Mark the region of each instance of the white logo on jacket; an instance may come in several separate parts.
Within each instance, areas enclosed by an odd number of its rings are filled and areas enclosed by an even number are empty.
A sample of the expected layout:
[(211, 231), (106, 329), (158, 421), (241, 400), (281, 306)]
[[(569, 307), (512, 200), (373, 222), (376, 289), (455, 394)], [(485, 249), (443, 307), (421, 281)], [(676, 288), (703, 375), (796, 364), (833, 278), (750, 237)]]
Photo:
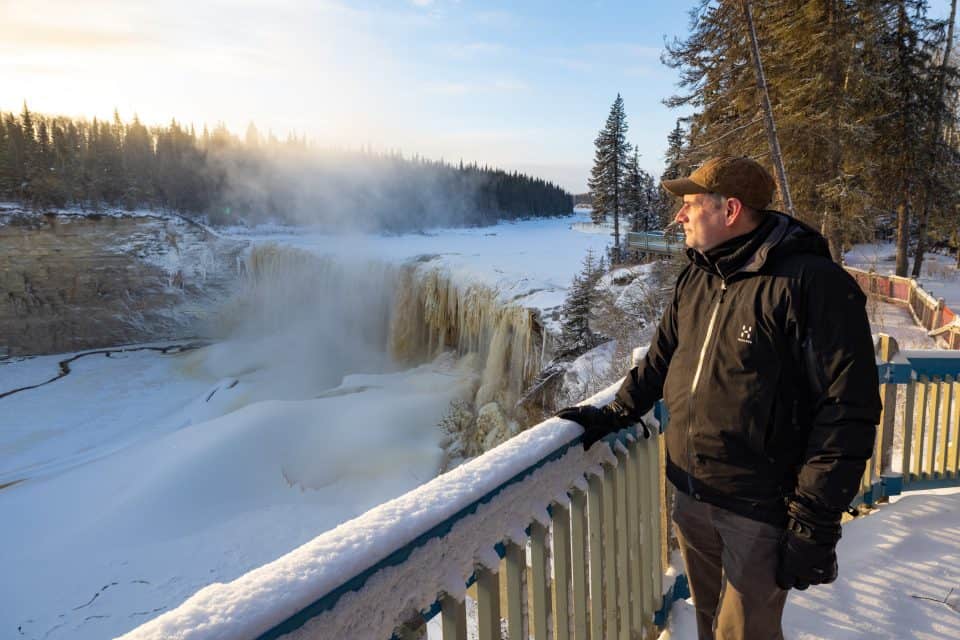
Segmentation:
[(743, 325), (737, 341), (748, 344), (753, 344), (753, 327), (749, 325)]

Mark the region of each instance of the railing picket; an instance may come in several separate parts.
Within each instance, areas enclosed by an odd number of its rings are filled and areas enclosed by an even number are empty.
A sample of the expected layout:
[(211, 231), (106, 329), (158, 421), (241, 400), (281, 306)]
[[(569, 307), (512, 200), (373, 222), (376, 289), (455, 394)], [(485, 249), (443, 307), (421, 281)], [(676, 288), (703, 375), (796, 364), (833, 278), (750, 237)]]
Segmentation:
[(905, 394), (905, 399), (903, 413), (903, 428), (901, 472), (904, 486), (910, 483), (913, 479), (912, 470), (913, 444), (915, 428), (915, 411), (914, 409), (917, 383), (911, 381), (906, 385)]
[(601, 476), (591, 475), (588, 479), (588, 526), (589, 548), (590, 594), (590, 637), (595, 640), (601, 640), (603, 636), (604, 611), (603, 606), (603, 569), (602, 504), (602, 496), (603, 480)]
[(501, 636), (500, 629), (500, 599), (498, 574), (486, 568), (477, 568), (477, 602), (478, 636), (479, 640), (500, 640)]
[(602, 495), (603, 499), (602, 513), (603, 517), (603, 547), (604, 557), (603, 562), (604, 592), (603, 603), (605, 638), (609, 640), (617, 640), (617, 610), (616, 549), (615, 484), (614, 480), (615, 470), (612, 466), (605, 466), (604, 470)]
[(586, 520), (587, 496), (583, 491), (573, 490), (571, 505), (572, 568), (573, 624), (574, 637), (578, 640), (586, 640), (588, 595), (587, 590), (587, 549)]
[(937, 409), (939, 405), (939, 385), (936, 379), (927, 379), (927, 394), (926, 411), (927, 417), (925, 425), (926, 437), (924, 447), (924, 457), (925, 465), (923, 477), (930, 479), (935, 477), (935, 461), (937, 425)]
[(924, 443), (926, 427), (927, 381), (925, 375), (919, 378), (917, 385), (917, 394), (915, 413), (916, 421), (914, 427), (914, 451), (915, 465), (911, 468), (915, 469), (915, 478), (919, 480), (922, 476), (924, 469)]
[[(895, 423), (897, 396), (897, 385), (890, 383), (880, 385), (880, 394), (883, 408), (880, 423), (880, 432), (877, 438), (877, 450), (875, 458), (878, 462), (876, 471), (880, 475), (891, 472), (892, 453)], [(899, 351), (899, 345), (893, 337), (881, 334), (879, 356), (885, 362), (891, 362), (893, 358)]]
[(956, 479), (960, 476), (960, 442), (957, 441), (960, 439), (960, 378), (948, 376), (947, 379), (950, 383), (951, 391), (951, 401), (945, 414), (950, 426), (950, 444), (948, 452), (948, 462), (951, 473), (951, 478)]
[(626, 484), (625, 469), (626, 465), (625, 454), (617, 452), (618, 463), (615, 471), (616, 521), (616, 545), (617, 561), (615, 565), (617, 575), (618, 605), (618, 619), (619, 639), (624, 640), (630, 640), (631, 619), (629, 601), (629, 580), (628, 571), (629, 567), (628, 554)]
[(637, 483), (639, 523), (638, 564), (642, 594), (642, 598), (639, 603), (639, 622), (638, 627), (642, 629), (647, 620), (650, 607), (651, 595), (650, 591), (652, 584), (650, 576), (652, 570), (654, 554), (658, 552), (651, 544), (651, 524), (654, 519), (659, 524), (659, 516), (652, 504), (652, 491), (650, 485), (649, 441), (640, 440), (636, 443), (637, 457)]
[[(949, 396), (949, 383), (942, 379), (939, 379), (936, 385), (938, 389), (935, 413), (936, 427), (937, 439), (936, 437), (935, 456), (936, 458), (934, 468), (937, 479), (947, 477), (947, 442), (949, 435), (949, 424), (946, 419), (946, 413), (941, 414), (941, 411), (948, 408)], [(941, 415), (945, 418), (941, 421)]]
[(441, 600), (441, 616), (442, 636), (443, 640), (467, 640), (466, 619), (466, 612), (465, 601), (456, 599), (446, 594)]
[(658, 442), (654, 437), (642, 443), (645, 456), (644, 467), (646, 471), (644, 484), (645, 496), (644, 504), (645, 524), (643, 545), (645, 558), (644, 569), (647, 582), (646, 590), (647, 600), (644, 609), (644, 624), (649, 624), (652, 620), (652, 616), (659, 604), (657, 600), (660, 596), (660, 554), (659, 531), (660, 522), (659, 479), (660, 471), (658, 467), (659, 455), (657, 448)]
[(547, 528), (538, 522), (534, 522), (531, 526), (531, 578), (532, 600), (532, 630), (535, 640), (548, 640), (550, 630), (548, 620), (549, 615), (547, 593)]
[(665, 452), (660, 449), (663, 445), (660, 437), (655, 434), (647, 442), (647, 465), (650, 470), (650, 502), (652, 513), (659, 515), (658, 519), (649, 518), (650, 536), (649, 545), (653, 552), (653, 562), (649, 572), (650, 578), (650, 608), (646, 622), (652, 624), (654, 613), (659, 609), (663, 594), (663, 564), (669, 553), (667, 546), (667, 528), (671, 524), (663, 496), (666, 467)]
[(524, 625), (523, 606), (523, 575), (526, 570), (525, 548), (514, 541), (506, 545), (505, 564), (507, 619), (507, 627), (510, 640), (521, 640), (525, 638), (523, 629)]
[(632, 637), (639, 637), (641, 630), (642, 612), (645, 601), (645, 590), (643, 582), (643, 571), (641, 534), (640, 521), (642, 502), (640, 488), (638, 484), (637, 473), (639, 450), (639, 441), (633, 441), (628, 446), (625, 474), (626, 480), (627, 540), (628, 561), (629, 593), (628, 601), (631, 609), (630, 617), (632, 624), (630, 630)]
[(571, 578), (570, 565), (571, 552), (570, 547), (570, 510), (564, 505), (554, 503), (553, 508), (553, 559), (554, 577), (553, 586), (554, 636), (556, 640), (570, 640), (570, 609), (569, 594)]

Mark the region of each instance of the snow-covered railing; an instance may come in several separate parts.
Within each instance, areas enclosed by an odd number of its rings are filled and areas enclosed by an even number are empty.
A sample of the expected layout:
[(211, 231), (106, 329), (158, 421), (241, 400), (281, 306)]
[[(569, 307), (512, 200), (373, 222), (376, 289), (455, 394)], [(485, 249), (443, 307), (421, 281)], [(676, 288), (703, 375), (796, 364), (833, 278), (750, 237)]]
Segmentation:
[[(469, 624), (482, 640), (500, 639), (502, 623), (512, 638), (582, 638), (589, 627), (592, 637), (638, 637), (651, 631), (658, 611), (662, 625), (665, 600), (663, 583), (666, 554), (666, 527), (660, 437), (640, 438), (633, 429), (610, 437), (613, 447), (595, 446), (586, 452), (580, 444), (580, 427), (552, 417), (471, 461), (320, 536), (283, 557), (228, 584), (213, 584), (201, 590), (179, 607), (128, 633), (127, 638), (350, 638), (377, 639), (423, 637), (427, 622), (438, 614), (441, 638), (466, 639)], [(614, 386), (587, 400), (601, 404), (613, 398)]]
[(875, 452), (866, 469), (862, 483), (861, 501), (870, 504), (910, 488), (960, 484), (960, 360), (960, 352), (949, 350), (900, 351), (893, 337), (881, 335), (878, 349), (881, 399), (884, 407), (877, 436)]

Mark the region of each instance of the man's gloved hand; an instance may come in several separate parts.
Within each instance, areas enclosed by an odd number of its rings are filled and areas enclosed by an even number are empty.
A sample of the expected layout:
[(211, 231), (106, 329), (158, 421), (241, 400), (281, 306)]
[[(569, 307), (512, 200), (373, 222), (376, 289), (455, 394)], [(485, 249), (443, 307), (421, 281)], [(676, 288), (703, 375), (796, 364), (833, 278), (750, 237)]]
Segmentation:
[(793, 497), (788, 501), (787, 526), (782, 538), (779, 561), (776, 574), (776, 583), (783, 589), (795, 588), (799, 590), (804, 590), (811, 585), (832, 583), (836, 578), (838, 573), (837, 558), (835, 548), (841, 536), (840, 512), (828, 511), (816, 508), (813, 504), (798, 497)]
[(584, 428), (584, 434), (582, 439), (585, 450), (609, 434), (620, 430), (637, 422), (641, 423), (644, 437), (649, 437), (649, 433), (645, 425), (640, 421), (633, 419), (625, 409), (615, 402), (599, 407), (588, 405), (569, 407), (560, 410), (556, 415), (560, 418), (576, 422)]

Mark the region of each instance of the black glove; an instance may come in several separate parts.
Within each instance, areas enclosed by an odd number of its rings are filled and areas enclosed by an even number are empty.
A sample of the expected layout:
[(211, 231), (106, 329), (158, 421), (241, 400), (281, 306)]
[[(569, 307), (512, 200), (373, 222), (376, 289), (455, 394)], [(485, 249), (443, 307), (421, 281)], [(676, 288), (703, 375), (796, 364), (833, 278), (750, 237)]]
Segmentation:
[(811, 585), (832, 583), (836, 579), (838, 572), (836, 545), (841, 536), (841, 512), (829, 511), (817, 508), (808, 501), (795, 497), (788, 500), (787, 525), (782, 537), (779, 560), (776, 575), (776, 581), (779, 587), (786, 590), (793, 588), (804, 590)]
[(585, 449), (589, 449), (593, 444), (610, 434), (638, 422), (642, 427), (643, 437), (649, 437), (649, 431), (643, 422), (632, 418), (622, 406), (615, 402), (601, 407), (586, 405), (563, 408), (556, 413), (557, 417), (579, 423), (584, 429), (582, 442)]

